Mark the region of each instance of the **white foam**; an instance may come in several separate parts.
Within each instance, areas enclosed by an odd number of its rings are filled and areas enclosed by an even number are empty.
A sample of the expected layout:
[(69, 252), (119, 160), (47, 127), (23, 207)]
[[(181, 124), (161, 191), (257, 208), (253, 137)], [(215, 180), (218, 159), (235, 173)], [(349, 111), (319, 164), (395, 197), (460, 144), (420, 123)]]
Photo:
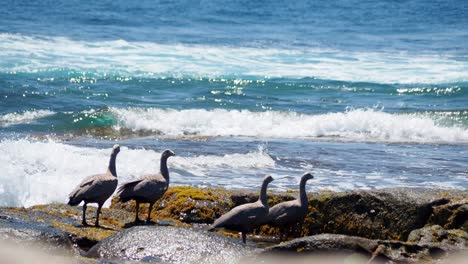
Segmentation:
[(199, 176), (203, 176), (207, 175), (208, 171), (232, 169), (262, 169), (275, 167), (275, 161), (266, 153), (261, 150), (257, 152), (251, 152), (244, 154), (235, 153), (233, 154), (226, 154), (222, 156), (203, 155), (192, 157), (174, 157), (173, 162), (175, 167), (188, 171), (193, 175)]
[[(53, 141), (32, 141), (22, 139), (0, 141), (0, 189), (0, 206), (28, 206), (51, 203), (66, 203), (69, 192), (86, 176), (105, 172), (111, 148), (103, 149), (73, 146)], [(300, 176), (305, 172), (303, 168), (280, 165), (268, 155), (267, 151), (260, 149), (245, 153), (234, 153), (223, 155), (193, 155), (172, 157), (168, 163), (171, 173), (171, 184), (215, 187), (220, 186), (229, 189), (246, 189), (257, 192), (264, 174), (270, 174), (276, 179), (268, 188), (275, 191), (297, 190)], [(383, 172), (359, 172), (315, 167), (313, 171), (314, 179), (306, 188), (311, 192), (325, 189), (337, 191), (394, 187), (412, 187), (465, 189), (467, 178), (456, 175), (442, 181), (438, 178), (416, 177), (410, 181), (405, 177), (384, 174), (381, 178), (377, 176)], [(122, 146), (117, 161), (118, 178), (120, 183), (132, 180), (142, 175), (159, 171), (160, 151), (132, 149)], [(349, 160), (351, 163), (360, 161)]]
[[(106, 170), (111, 149), (100, 149), (85, 147), (78, 147), (52, 141), (44, 142), (35, 142), (24, 140), (4, 140), (0, 142), (0, 166), (2, 170), (0, 177), (0, 206), (31, 206), (36, 204), (55, 203), (66, 203), (69, 192), (86, 176), (105, 172)], [(241, 170), (252, 168), (261, 169), (275, 166), (274, 161), (264, 151), (260, 151), (243, 154), (232, 154), (221, 156), (209, 155), (211, 156), (177, 157), (171, 158), (169, 165), (171, 169), (171, 182), (177, 184), (196, 184), (198, 180), (191, 180), (192, 176), (205, 178), (214, 172)], [(142, 175), (159, 171), (160, 153), (151, 150), (133, 149), (123, 148), (117, 159), (117, 170), (120, 183), (130, 180)], [(187, 176), (182, 179), (180, 172)], [(202, 183), (204, 179), (198, 181)]]
[(32, 111), (16, 112), (4, 114), (5, 115), (0, 115), (0, 127), (5, 127), (18, 124), (26, 124), (31, 123), (37, 120), (38, 119), (53, 115), (55, 114), (55, 112), (48, 110), (34, 110)]
[(228, 110), (220, 109), (210, 110), (198, 109), (182, 110), (151, 108), (128, 108), (124, 109), (112, 108), (109, 110), (116, 116), (119, 123), (118, 127), (124, 127), (134, 130), (145, 130), (156, 131), (164, 135), (177, 137), (186, 135), (209, 136), (239, 136), (277, 138), (314, 138), (318, 137), (335, 138), (344, 140), (429, 143), (436, 142), (456, 143), (468, 142), (468, 129), (454, 126), (450, 127), (438, 125), (436, 121), (425, 115), (409, 114), (393, 114), (371, 109), (359, 109), (342, 112), (314, 115), (291, 112), (268, 111), (264, 112), (253, 112), (245, 110)]
[(119, 73), (132, 75), (157, 76), (177, 76), (184, 75), (210, 77), (217, 76), (290, 77), (294, 78), (307, 77), (348, 81), (364, 81), (384, 83), (431, 83), (468, 81), (468, 62), (454, 59), (448, 56), (429, 54), (412, 55), (403, 53), (367, 52), (350, 52), (326, 49), (291, 49), (257, 48), (174, 44), (162, 44), (147, 42), (130, 42), (122, 40), (89, 42), (74, 40), (62, 37), (36, 37), (14, 34), (0, 33), (0, 71), (9, 72), (31, 72), (64, 69), (105, 73)]

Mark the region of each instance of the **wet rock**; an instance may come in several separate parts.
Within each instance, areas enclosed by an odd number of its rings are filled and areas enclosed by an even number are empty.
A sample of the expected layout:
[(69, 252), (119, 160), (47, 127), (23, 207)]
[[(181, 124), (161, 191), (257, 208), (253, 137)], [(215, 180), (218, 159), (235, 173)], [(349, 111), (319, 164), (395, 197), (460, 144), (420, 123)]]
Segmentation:
[(468, 198), (463, 199), (452, 199), (449, 203), (435, 207), (428, 221), (428, 223), (442, 226), (443, 228), (450, 229), (462, 229), (468, 233)]
[[(218, 217), (229, 210), (233, 206), (230, 199), (231, 191), (225, 190), (221, 188), (208, 188), (204, 189), (185, 186), (174, 186), (169, 188), (162, 198), (156, 203), (151, 216), (153, 220), (160, 219), (167, 220), (172, 219), (184, 223), (212, 223)], [(135, 212), (135, 202), (131, 201), (127, 203), (120, 203), (115, 196), (110, 207), (113, 209), (123, 209), (133, 213)], [(148, 204), (140, 205), (139, 213), (146, 216), (148, 212)]]
[[(216, 219), (236, 206), (258, 200), (258, 192), (240, 191), (233, 191), (220, 188), (198, 188), (187, 186), (171, 186), (161, 199), (156, 203), (152, 213), (152, 220), (174, 220), (188, 224), (211, 224)], [(135, 211), (135, 203), (132, 201), (125, 203), (119, 202), (115, 196), (110, 207), (113, 209), (122, 209), (134, 213)], [(273, 204), (293, 199), (290, 195), (285, 194), (273, 195), (269, 193), (269, 203)], [(139, 213), (142, 215), (147, 215), (148, 205), (145, 205), (140, 205)], [(178, 225), (183, 226), (183, 224)]]
[(309, 213), (305, 222), (306, 235), (311, 235), (319, 233), (330, 233), (351, 235), (375, 239), (392, 239), (405, 241), (412, 230), (423, 227), (432, 213), (433, 206), (441, 205), (449, 202), (449, 198), (440, 198), (438, 190), (423, 190), (403, 188), (396, 188), (392, 189), (388, 189), (368, 191), (358, 191), (338, 193), (330, 192), (325, 192), (314, 194), (310, 200)]
[(19, 264), (23, 263), (25, 264), (29, 263), (40, 264), (96, 264), (96, 260), (84, 258), (77, 256), (75, 256), (66, 252), (56, 252), (60, 250), (58, 249), (53, 252), (44, 250), (44, 246), (33, 245), (29, 243), (23, 243), (19, 245), (17, 244), (5, 241), (0, 241), (0, 263), (5, 264)]
[[(467, 211), (468, 191), (421, 190), (401, 188), (368, 191), (338, 192), (323, 191), (309, 194), (309, 212), (301, 229), (295, 234), (308, 236), (323, 233), (343, 234), (373, 239), (406, 241), (411, 231), (436, 224), (447, 230), (447, 239), (443, 240), (444, 234), (435, 240), (443, 242), (437, 246), (447, 250), (444, 243), (455, 239), (456, 245), (464, 245), (456, 240), (464, 237), (460, 232), (468, 225), (466, 213)], [(3, 223), (7, 217), (35, 225), (37, 224), (66, 234), (75, 246), (85, 252), (102, 240), (125, 229), (134, 218), (134, 203), (113, 203), (111, 208), (105, 208), (101, 217), (101, 223), (105, 228), (81, 227), (81, 208), (55, 204), (34, 206), (30, 208), (0, 208), (0, 215), (4, 215)], [(172, 186), (153, 212), (152, 220), (178, 227), (202, 226), (211, 223), (218, 217), (235, 206), (258, 199), (258, 192), (234, 191), (221, 189), (197, 188), (186, 186)], [(256, 231), (255, 237), (271, 242), (279, 231), (266, 225)], [(269, 204), (272, 206), (280, 202), (293, 199), (294, 193), (273, 194), (269, 192)], [(413, 243), (424, 244), (426, 235), (421, 234), (410, 240), (409, 244)], [(88, 222), (93, 223), (96, 208), (88, 207)], [(228, 236), (238, 236), (237, 233), (217, 231)], [(140, 211), (142, 215), (147, 214), (147, 206), (142, 206)], [(149, 256), (145, 261), (158, 261)]]
[(406, 262), (429, 261), (439, 259), (445, 255), (444, 250), (432, 245), (420, 245), (412, 243), (384, 240), (376, 240), (343, 235), (329, 234), (311, 236), (295, 239), (266, 249), (261, 253), (259, 258), (279, 255), (287, 255), (290, 257), (307, 257), (312, 255), (327, 256), (341, 256), (345, 259), (356, 254), (361, 256), (361, 259), (370, 259), (374, 253), (375, 257), (373, 260), (377, 263), (393, 261), (394, 262)]
[[(292, 232), (296, 237), (324, 233), (344, 234), (375, 239), (392, 239), (405, 241), (412, 230), (421, 228), (427, 224), (430, 217), (434, 223), (450, 229), (468, 226), (465, 208), (462, 199), (468, 200), (468, 191), (453, 191), (400, 188), (389, 189), (366, 191), (338, 192), (323, 191), (309, 194), (309, 212), (302, 226)], [(184, 224), (211, 224), (214, 220), (234, 207), (246, 203), (255, 201), (259, 197), (257, 192), (223, 190), (219, 188), (196, 188), (188, 186), (172, 186), (156, 205), (157, 210), (153, 210), (152, 219), (178, 221), (180, 226)], [(269, 193), (269, 206), (292, 199), (298, 194), (291, 193), (275, 194)], [(266, 225), (257, 229), (254, 234), (262, 236), (275, 236), (279, 235), (279, 230)], [(126, 210), (133, 213), (135, 210), (133, 202), (127, 203), (118, 203), (115, 198), (110, 208)], [(140, 207), (140, 211), (143, 215), (147, 213), (147, 205)]]
[[(122, 210), (103, 209), (101, 218), (100, 218), (103, 228), (87, 227), (81, 226), (81, 208), (58, 204), (52, 204), (48, 205), (40, 205), (27, 208), (0, 208), (0, 215), (12, 219), (17, 219), (18, 224), (13, 227), (14, 229), (21, 228), (21, 226), (35, 226), (39, 226), (48, 230), (66, 234), (67, 239), (72, 241), (72, 243), (82, 250), (86, 251), (98, 242), (107, 237), (123, 229), (126, 222), (134, 218), (129, 212)], [(96, 208), (92, 207), (88, 207), (88, 220), (95, 216)]]
[(464, 231), (459, 229), (447, 230), (438, 225), (434, 225), (432, 226), (428, 226), (420, 229), (414, 230), (411, 232), (408, 238), (408, 242), (411, 242), (419, 244), (429, 244), (436, 245), (441, 248), (448, 251), (464, 249), (468, 247), (468, 233)]
[(23, 247), (31, 247), (40, 248), (41, 251), (53, 253), (64, 253), (66, 252), (71, 253), (74, 251), (73, 246), (67, 234), (55, 228), (53, 228), (42, 223), (38, 222), (14, 218), (10, 216), (0, 214), (0, 241), (11, 246), (15, 245)]
[(134, 227), (118, 233), (102, 241), (89, 250), (87, 256), (92, 258), (115, 259), (131, 260), (151, 262), (176, 263), (236, 263), (250, 251), (238, 241), (214, 233), (188, 228), (165, 227), (157, 226), (140, 226)]

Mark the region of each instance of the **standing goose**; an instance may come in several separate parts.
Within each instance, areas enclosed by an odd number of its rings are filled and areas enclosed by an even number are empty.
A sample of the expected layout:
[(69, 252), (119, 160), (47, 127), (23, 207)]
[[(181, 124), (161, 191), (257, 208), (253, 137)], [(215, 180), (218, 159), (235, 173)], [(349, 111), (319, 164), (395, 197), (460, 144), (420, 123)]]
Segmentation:
[(260, 195), (258, 201), (251, 203), (244, 204), (236, 207), (231, 210), (217, 219), (209, 229), (211, 231), (217, 228), (224, 228), (232, 230), (242, 232), (242, 240), (245, 245), (246, 241), (246, 234), (251, 231), (255, 228), (261, 225), (267, 220), (268, 214), (268, 208), (267, 195), (266, 193), (268, 184), (273, 181), (272, 177), (268, 175), (264, 179), (261, 188)]
[(170, 150), (166, 150), (161, 154), (160, 165), (160, 173), (153, 175), (146, 175), (134, 181), (128, 182), (120, 186), (118, 190), (118, 199), (122, 202), (126, 202), (130, 200), (136, 200), (136, 210), (135, 223), (140, 222), (138, 215), (139, 207), (140, 203), (149, 203), (149, 207), (147, 221), (149, 222), (151, 217), (151, 213), (154, 203), (164, 195), (168, 188), (169, 182), (169, 171), (167, 165), (167, 159), (172, 156), (176, 156), (174, 152)]
[(86, 211), (88, 203), (97, 203), (98, 207), (96, 217), (95, 226), (99, 228), (99, 216), (101, 212), (101, 209), (105, 201), (112, 195), (116, 188), (118, 183), (116, 168), (116, 159), (117, 155), (120, 151), (120, 146), (115, 144), (111, 154), (107, 172), (103, 174), (93, 175), (86, 178), (69, 194), (69, 200), (68, 205), (75, 206), (84, 201), (83, 209), (82, 222), (83, 226), (88, 226), (86, 219)]
[[(305, 188), (306, 183), (309, 179), (313, 179), (313, 175), (310, 173), (306, 173), (301, 177), (300, 186), (300, 196), (298, 199), (281, 203), (274, 206), (269, 210), (268, 223), (273, 226), (279, 227), (285, 230), (290, 228), (295, 224), (299, 224), (303, 221), (307, 214), (308, 210), (308, 200)], [(280, 241), (282, 238), (283, 232), (280, 232)]]

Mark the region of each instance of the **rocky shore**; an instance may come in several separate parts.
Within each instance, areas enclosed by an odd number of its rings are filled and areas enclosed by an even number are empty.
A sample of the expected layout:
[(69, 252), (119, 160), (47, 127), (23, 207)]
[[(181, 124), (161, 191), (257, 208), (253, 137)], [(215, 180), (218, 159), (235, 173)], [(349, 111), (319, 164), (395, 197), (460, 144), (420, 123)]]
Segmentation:
[[(368, 191), (336, 192), (323, 191), (309, 194), (309, 213), (303, 225), (296, 228), (287, 242), (278, 243), (278, 229), (265, 226), (258, 228), (250, 239), (254, 241), (245, 246), (240, 242), (238, 234), (225, 231), (211, 233), (204, 230), (215, 219), (235, 206), (256, 200), (257, 193), (220, 189), (201, 189), (184, 186), (173, 186), (156, 205), (152, 218), (156, 223), (148, 223), (143, 226), (133, 226), (126, 224), (133, 220), (135, 207), (133, 203), (119, 203), (114, 199), (110, 207), (102, 210), (101, 225), (105, 228), (80, 227), (81, 208), (58, 204), (41, 205), (28, 208), (0, 208), (0, 240), (3, 245), (0, 254), (12, 257), (23, 257), (22, 253), (12, 253), (25, 251), (64, 257), (70, 263), (130, 263), (134, 261), (162, 263), (207, 263), (272, 262), (277, 261), (287, 255), (289, 260), (310, 257), (324, 257), (330, 261), (360, 263), (367, 263), (370, 259), (372, 263), (443, 262), (450, 263), (460, 254), (465, 254), (468, 247), (468, 191), (412, 189), (389, 189)], [(269, 194), (269, 206), (294, 198), (297, 193)], [(141, 214), (147, 213), (147, 206), (141, 206)], [(93, 215), (95, 208), (90, 209), (89, 217)], [(10, 247), (17, 250), (5, 250)], [(48, 257), (45, 263), (51, 263)]]

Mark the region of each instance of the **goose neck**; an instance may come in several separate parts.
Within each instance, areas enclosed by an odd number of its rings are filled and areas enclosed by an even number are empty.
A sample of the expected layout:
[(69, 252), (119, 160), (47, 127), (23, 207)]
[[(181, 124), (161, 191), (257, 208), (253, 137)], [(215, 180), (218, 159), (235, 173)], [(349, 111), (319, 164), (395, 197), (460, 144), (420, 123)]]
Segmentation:
[(116, 166), (116, 158), (117, 154), (112, 154), (109, 161), (108, 169), (111, 174), (116, 177), (117, 177)]
[(307, 180), (305, 179), (301, 179), (300, 186), (300, 200), (301, 206), (308, 206), (308, 200), (306, 192), (306, 184)]
[(160, 163), (160, 171), (162, 176), (167, 180), (169, 180), (169, 173), (167, 165), (167, 158), (162, 157)]
[(267, 190), (268, 183), (269, 182), (265, 181), (262, 184), (259, 199), (264, 206), (268, 207)]

